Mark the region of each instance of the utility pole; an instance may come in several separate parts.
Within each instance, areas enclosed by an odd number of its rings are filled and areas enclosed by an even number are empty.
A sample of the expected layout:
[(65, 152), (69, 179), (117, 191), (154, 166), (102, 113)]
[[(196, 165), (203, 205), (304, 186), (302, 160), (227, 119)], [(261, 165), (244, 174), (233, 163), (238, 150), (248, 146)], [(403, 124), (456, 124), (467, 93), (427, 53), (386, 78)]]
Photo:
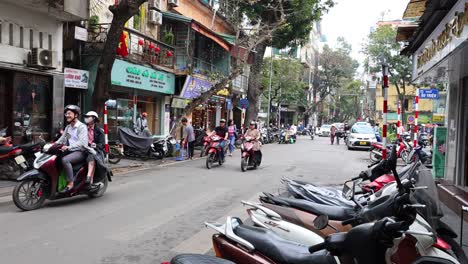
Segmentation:
[(268, 106), (267, 119), (266, 124), (268, 125), (270, 124), (270, 120), (271, 104), (271, 98), (272, 80), (272, 73), (273, 55), (273, 47), (271, 47), (270, 67), (269, 85), (268, 96)]

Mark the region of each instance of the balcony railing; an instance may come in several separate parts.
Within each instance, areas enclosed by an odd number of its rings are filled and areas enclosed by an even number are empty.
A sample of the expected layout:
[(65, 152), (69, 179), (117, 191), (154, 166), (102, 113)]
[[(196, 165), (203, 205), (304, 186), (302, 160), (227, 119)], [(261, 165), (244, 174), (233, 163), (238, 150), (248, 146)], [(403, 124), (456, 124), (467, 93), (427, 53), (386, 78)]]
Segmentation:
[[(124, 31), (127, 36), (128, 58), (138, 62), (162, 66), (167, 68), (174, 69), (176, 55), (175, 52), (175, 48), (153, 38), (143, 34), (136, 30), (129, 28), (125, 28)], [(111, 24), (100, 24), (96, 25), (90, 25), (88, 28), (88, 46), (92, 49), (102, 49), (107, 39), (107, 35), (110, 25)]]
[(217, 73), (226, 76), (228, 75), (227, 69), (223, 69), (211, 63), (206, 61), (199, 58), (194, 57), (193, 59), (194, 67), (194, 72), (203, 74), (208, 73)]

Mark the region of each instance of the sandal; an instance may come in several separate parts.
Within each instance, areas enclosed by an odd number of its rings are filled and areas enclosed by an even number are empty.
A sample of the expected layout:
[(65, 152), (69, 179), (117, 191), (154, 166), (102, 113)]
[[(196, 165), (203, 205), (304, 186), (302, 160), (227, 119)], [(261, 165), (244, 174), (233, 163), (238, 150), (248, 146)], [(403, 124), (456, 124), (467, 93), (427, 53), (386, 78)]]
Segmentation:
[(73, 187), (69, 188), (71, 187), (67, 186), (66, 187), (58, 193), (63, 194), (65, 194), (69, 192), (73, 189)]

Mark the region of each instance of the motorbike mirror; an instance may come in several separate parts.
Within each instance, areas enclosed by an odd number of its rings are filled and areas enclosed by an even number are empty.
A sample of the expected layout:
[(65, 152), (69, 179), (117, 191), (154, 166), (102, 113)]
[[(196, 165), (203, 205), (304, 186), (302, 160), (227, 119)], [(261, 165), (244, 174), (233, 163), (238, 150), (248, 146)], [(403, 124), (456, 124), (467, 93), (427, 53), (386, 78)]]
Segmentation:
[(327, 215), (320, 215), (314, 219), (313, 224), (314, 229), (318, 230), (322, 230), (328, 226), (329, 218)]
[(345, 199), (350, 200), (353, 198), (354, 186), (354, 182), (352, 181), (349, 181), (345, 182), (343, 187), (342, 194)]

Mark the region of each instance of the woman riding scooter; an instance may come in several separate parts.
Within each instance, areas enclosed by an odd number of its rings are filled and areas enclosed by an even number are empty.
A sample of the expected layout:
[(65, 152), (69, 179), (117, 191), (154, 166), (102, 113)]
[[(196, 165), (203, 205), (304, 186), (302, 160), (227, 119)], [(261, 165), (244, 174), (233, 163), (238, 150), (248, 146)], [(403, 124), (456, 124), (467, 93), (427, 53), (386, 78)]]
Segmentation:
[(67, 154), (65, 154), (62, 159), (62, 163), (65, 173), (67, 185), (60, 193), (64, 194), (73, 189), (74, 181), (73, 164), (78, 164), (86, 160), (86, 156), (83, 151), (88, 145), (88, 137), (87, 126), (78, 120), (81, 111), (80, 107), (73, 105), (67, 105), (64, 110), (67, 124), (68, 123), (62, 135), (56, 142), (57, 144), (61, 144), (65, 145), (60, 149)]
[(261, 153), (260, 149), (261, 145), (260, 141), (261, 135), (256, 126), (257, 126), (255, 121), (251, 121), (250, 124), (249, 128), (245, 133), (244, 135), (246, 138), (249, 137), (254, 139), (254, 143), (253, 150), (255, 154), (255, 160), (257, 164), (260, 164), (261, 160)]

